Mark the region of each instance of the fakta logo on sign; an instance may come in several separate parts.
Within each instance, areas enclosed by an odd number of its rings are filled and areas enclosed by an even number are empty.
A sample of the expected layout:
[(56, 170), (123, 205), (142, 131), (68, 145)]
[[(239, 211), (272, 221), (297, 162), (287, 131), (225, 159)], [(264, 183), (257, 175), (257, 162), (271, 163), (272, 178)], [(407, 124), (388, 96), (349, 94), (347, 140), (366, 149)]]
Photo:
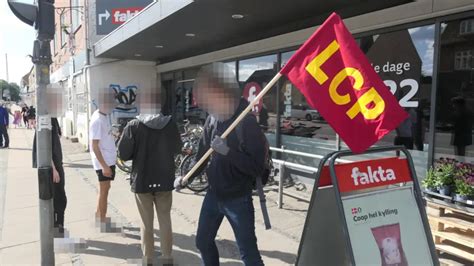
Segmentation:
[(386, 158), (377, 160), (363, 161), (352, 163), (336, 165), (335, 168), (340, 191), (343, 192), (347, 192), (390, 185), (407, 182), (411, 182), (412, 180), (406, 159), (399, 159), (401, 158)]
[(137, 14), (144, 8), (142, 7), (128, 7), (126, 8), (120, 8), (112, 9), (112, 24), (122, 24), (124, 23)]
[[(254, 82), (250, 82), (245, 85), (243, 92), (243, 96), (249, 103), (253, 101), (261, 91), (262, 89), (260, 85), (258, 83)], [(263, 101), (261, 98), (257, 104), (253, 106), (252, 111), (256, 114), (260, 113), (261, 110), (263, 105)]]

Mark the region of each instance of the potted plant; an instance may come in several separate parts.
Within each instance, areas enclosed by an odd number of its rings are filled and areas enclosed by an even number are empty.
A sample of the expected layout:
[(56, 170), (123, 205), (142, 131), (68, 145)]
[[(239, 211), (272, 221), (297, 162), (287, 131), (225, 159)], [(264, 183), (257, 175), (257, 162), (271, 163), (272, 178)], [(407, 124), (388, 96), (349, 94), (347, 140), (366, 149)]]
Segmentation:
[(451, 187), (453, 186), (454, 182), (454, 177), (456, 173), (456, 168), (454, 163), (448, 162), (449, 163), (444, 163), (440, 164), (437, 168), (437, 185), (439, 192), (443, 195), (450, 196), (451, 192)]
[(436, 172), (433, 167), (430, 167), (430, 168), (427, 172), (425, 179), (422, 180), (422, 184), (425, 189), (430, 192), (438, 192), (438, 187)]
[(461, 177), (462, 178), (457, 178), (455, 181), (455, 200), (458, 201), (464, 201), (468, 200), (469, 197), (474, 196), (474, 185), (472, 181), (474, 181), (474, 177), (469, 178), (465, 178)]

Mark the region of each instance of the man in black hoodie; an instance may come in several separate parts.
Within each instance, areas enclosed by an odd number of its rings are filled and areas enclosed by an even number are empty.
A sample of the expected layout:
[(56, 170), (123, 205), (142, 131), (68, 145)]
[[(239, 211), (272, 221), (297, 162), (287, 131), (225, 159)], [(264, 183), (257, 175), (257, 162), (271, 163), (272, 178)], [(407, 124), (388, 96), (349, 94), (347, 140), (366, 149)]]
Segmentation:
[(154, 214), (153, 205), (156, 210), (159, 222), (161, 251), (160, 263), (170, 263), (172, 259), (172, 238), (171, 215), (172, 194), (175, 169), (174, 156), (181, 151), (182, 142), (175, 122), (168, 116), (158, 115), (141, 115), (127, 124), (118, 145), (118, 156), (123, 160), (133, 160), (130, 182), (132, 192), (134, 192), (137, 205), (142, 220), (141, 229), (141, 242), (144, 259), (149, 263), (154, 263), (154, 235), (153, 226)]
[[(204, 133), (199, 145), (197, 159), (198, 161), (211, 146), (215, 151), (211, 156), (209, 165), (205, 164), (195, 173), (200, 173), (207, 165), (207, 175), (209, 182), (209, 188), (203, 203), (200, 215), (196, 239), (196, 244), (201, 253), (204, 265), (219, 265), (219, 255), (215, 240), (217, 232), (224, 217), (226, 217), (233, 229), (243, 262), (247, 265), (264, 265), (256, 242), (254, 208), (252, 201), (252, 190), (255, 178), (263, 173), (265, 162), (265, 137), (254, 115), (250, 114), (243, 119), (238, 126), (225, 140), (220, 137), (224, 132), (247, 106), (248, 102), (240, 97), (241, 93), (233, 72), (224, 63), (214, 63), (201, 68), (195, 80), (194, 89), (199, 106), (210, 114), (204, 126)], [(179, 188), (183, 186), (182, 178), (178, 178), (175, 182), (175, 186)], [(237, 129), (242, 134), (238, 137)]]

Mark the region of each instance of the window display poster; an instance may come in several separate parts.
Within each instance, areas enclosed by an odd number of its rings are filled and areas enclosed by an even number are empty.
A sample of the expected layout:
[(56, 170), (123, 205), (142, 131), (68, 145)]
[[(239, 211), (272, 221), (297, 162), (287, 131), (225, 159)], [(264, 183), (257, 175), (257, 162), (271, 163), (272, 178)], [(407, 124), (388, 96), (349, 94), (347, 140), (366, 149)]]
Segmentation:
[(342, 201), (349, 235), (356, 265), (375, 265), (390, 266), (425, 265), (433, 265), (428, 242), (426, 236), (418, 207), (417, 207), (412, 185), (403, 187), (349, 196), (342, 197)]

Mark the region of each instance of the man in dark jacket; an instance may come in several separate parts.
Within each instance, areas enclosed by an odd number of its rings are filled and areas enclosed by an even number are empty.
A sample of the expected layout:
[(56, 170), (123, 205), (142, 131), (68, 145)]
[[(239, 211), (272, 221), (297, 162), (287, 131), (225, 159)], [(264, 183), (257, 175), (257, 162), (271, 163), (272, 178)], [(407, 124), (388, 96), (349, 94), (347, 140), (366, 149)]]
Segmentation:
[(9, 117), (9, 113), (3, 102), (0, 102), (0, 148), (9, 148), (9, 137), (8, 133)]
[[(238, 136), (235, 129), (225, 140), (220, 137), (224, 132), (247, 106), (248, 102), (240, 98), (240, 90), (233, 73), (228, 67), (221, 63), (214, 63), (202, 68), (196, 78), (194, 86), (199, 106), (210, 113), (204, 127), (204, 132), (198, 148), (197, 160), (199, 160), (211, 146), (215, 151), (211, 156), (209, 165), (207, 167), (207, 175), (209, 183), (209, 188), (203, 203), (200, 215), (196, 239), (196, 244), (201, 253), (204, 265), (219, 265), (219, 255), (215, 240), (217, 232), (224, 217), (226, 217), (233, 229), (243, 262), (247, 265), (263, 265), (262, 259), (258, 249), (255, 228), (254, 207), (252, 201), (252, 189), (256, 177), (263, 173), (265, 162), (265, 137), (254, 115), (249, 114), (240, 122), (239, 126), (243, 136)], [(182, 178), (178, 178), (175, 182), (176, 187), (183, 187)], [(206, 164), (195, 173), (202, 171)]]
[(160, 232), (161, 254), (160, 263), (172, 261), (172, 238), (171, 215), (172, 194), (175, 169), (174, 156), (181, 151), (182, 142), (175, 122), (169, 116), (159, 115), (141, 115), (127, 124), (118, 145), (118, 156), (123, 160), (133, 160), (130, 182), (132, 191), (135, 195), (136, 202), (142, 220), (141, 229), (142, 252), (145, 260), (151, 264), (154, 260), (154, 234), (153, 227), (154, 213), (153, 206), (155, 207), (158, 217)]

